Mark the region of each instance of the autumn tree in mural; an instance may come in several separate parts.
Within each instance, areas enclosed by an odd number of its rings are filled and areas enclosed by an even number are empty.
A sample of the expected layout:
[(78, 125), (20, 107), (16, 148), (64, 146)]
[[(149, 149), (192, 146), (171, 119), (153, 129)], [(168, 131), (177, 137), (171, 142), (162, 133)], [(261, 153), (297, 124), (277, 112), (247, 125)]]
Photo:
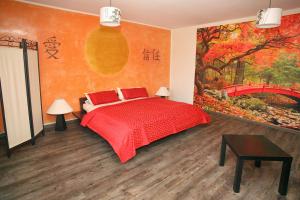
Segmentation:
[[(195, 104), (217, 111), (240, 116), (268, 123), (277, 124), (288, 127), (292, 124), (292, 128), (299, 129), (300, 127), (300, 111), (300, 14), (296, 14), (283, 17), (281, 26), (277, 28), (265, 29), (257, 29), (254, 22), (250, 22), (217, 26), (198, 29), (197, 34), (196, 68), (195, 73)], [(292, 105), (291, 112), (295, 113), (297, 120), (293, 120), (281, 119), (280, 110), (283, 104), (290, 106)], [(251, 109), (253, 104), (260, 105), (258, 109)], [(279, 120), (293, 122), (282, 124)], [(268, 115), (270, 119), (268, 121), (264, 115)], [(282, 113), (282, 115), (287, 115), (287, 113)], [(273, 105), (277, 103), (282, 105)]]

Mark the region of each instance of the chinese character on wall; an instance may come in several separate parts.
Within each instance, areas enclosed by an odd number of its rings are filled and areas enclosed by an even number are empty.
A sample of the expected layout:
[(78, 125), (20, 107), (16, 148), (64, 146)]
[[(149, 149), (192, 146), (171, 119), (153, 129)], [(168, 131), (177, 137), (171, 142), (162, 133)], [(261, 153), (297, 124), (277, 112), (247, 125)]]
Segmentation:
[(155, 61), (160, 61), (160, 53), (159, 49), (154, 49), (148, 50), (150, 49), (144, 49), (143, 52), (143, 60), (148, 61), (152, 60)]
[(48, 55), (48, 59), (52, 58), (55, 59), (60, 59), (57, 57), (58, 51), (59, 53), (58, 47), (62, 44), (58, 42), (57, 41), (57, 40), (55, 36), (49, 38), (43, 43), (46, 49), (46, 51), (45, 51)]

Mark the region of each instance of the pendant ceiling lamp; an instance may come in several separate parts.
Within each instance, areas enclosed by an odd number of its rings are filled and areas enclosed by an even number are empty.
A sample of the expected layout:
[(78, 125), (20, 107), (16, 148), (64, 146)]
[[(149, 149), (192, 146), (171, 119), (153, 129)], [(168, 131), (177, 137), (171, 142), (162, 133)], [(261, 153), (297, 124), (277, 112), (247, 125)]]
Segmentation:
[(102, 7), (100, 10), (100, 24), (104, 26), (114, 27), (119, 26), (120, 26), (121, 14), (121, 12), (119, 8), (113, 7), (111, 5), (111, 0), (110, 1), (110, 6), (108, 7)]
[(272, 28), (280, 26), (281, 22), (282, 9), (280, 8), (271, 8), (271, 0), (269, 2), (269, 8), (259, 10), (257, 14), (256, 27), (259, 28)]

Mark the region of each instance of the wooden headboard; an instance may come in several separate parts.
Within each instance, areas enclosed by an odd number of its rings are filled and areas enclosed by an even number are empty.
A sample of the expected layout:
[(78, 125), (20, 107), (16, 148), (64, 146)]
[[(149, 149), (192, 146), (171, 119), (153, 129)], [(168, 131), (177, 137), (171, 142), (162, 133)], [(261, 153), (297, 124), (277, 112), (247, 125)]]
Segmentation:
[(79, 99), (80, 107), (80, 111), (83, 115), (84, 114), (87, 112), (83, 109), (83, 105), (87, 99), (86, 97), (80, 97)]

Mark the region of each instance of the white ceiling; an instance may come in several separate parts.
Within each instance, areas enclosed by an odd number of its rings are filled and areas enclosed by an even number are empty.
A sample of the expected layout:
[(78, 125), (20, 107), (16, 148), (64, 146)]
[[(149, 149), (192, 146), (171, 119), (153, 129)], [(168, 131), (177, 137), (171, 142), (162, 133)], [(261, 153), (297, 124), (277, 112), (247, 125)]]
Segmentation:
[[(112, 5), (121, 9), (123, 19), (146, 24), (168, 28), (176, 28), (213, 22), (233, 19), (246, 17), (255, 15), (259, 9), (268, 7), (269, 0), (112, 0)], [(79, 11), (98, 15), (100, 7), (109, 5), (109, 0), (27, 0), (27, 2), (31, 2), (41, 4)], [(300, 0), (272, 0), (272, 7), (280, 7), (284, 10), (288, 10), (298, 8), (300, 8)]]

